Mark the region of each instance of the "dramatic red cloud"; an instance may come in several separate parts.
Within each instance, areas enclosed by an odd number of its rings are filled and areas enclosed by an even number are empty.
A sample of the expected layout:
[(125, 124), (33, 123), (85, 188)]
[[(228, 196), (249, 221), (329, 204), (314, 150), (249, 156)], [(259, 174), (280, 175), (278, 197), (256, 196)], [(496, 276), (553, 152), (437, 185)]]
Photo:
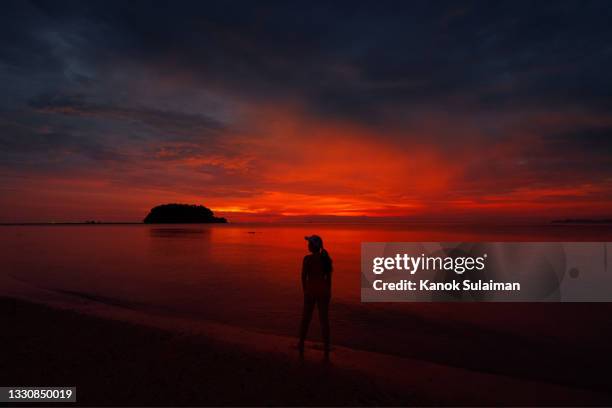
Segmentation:
[[(536, 160), (554, 160), (555, 151), (548, 154), (538, 138), (519, 129), (508, 137), (490, 142), (467, 123), (454, 124), (447, 118), (424, 115), (417, 126), (391, 129), (314, 118), (285, 107), (259, 107), (244, 116), (241, 125), (222, 132), (213, 139), (167, 142), (142, 146), (124, 146), (121, 152), (128, 160), (104, 162), (104, 166), (66, 170), (62, 173), (47, 176), (36, 172), (5, 175), (9, 193), (1, 195), (0, 207), (12, 211), (2, 221), (79, 221), (90, 219), (109, 221), (139, 221), (151, 206), (167, 202), (201, 203), (234, 221), (266, 221), (316, 219), (321, 216), (398, 217), (413, 220), (489, 221), (493, 219), (539, 219), (605, 216), (611, 203), (611, 180), (585, 180), (560, 167), (559, 178), (546, 179), (550, 171), (531, 167), (532, 149), (538, 149)], [(556, 128), (563, 118), (538, 118), (538, 120)]]

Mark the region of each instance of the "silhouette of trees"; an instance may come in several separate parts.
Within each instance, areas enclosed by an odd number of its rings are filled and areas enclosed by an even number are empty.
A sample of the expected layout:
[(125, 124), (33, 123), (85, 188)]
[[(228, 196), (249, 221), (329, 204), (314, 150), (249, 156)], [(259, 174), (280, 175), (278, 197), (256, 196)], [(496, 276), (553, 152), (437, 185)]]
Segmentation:
[(149, 213), (144, 219), (144, 223), (148, 224), (173, 223), (227, 223), (226, 219), (222, 217), (215, 217), (213, 211), (206, 207), (201, 205), (178, 204), (173, 203), (171, 204), (165, 204), (157, 206), (151, 209)]

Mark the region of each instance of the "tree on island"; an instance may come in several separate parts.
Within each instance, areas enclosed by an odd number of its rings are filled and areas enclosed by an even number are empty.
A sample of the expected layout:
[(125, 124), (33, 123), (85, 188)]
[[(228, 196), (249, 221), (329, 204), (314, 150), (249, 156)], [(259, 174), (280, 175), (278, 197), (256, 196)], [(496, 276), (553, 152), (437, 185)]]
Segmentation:
[(144, 220), (144, 224), (158, 224), (165, 223), (169, 224), (192, 223), (227, 223), (226, 219), (222, 217), (215, 217), (213, 211), (208, 208), (201, 205), (177, 204), (164, 204), (152, 208)]

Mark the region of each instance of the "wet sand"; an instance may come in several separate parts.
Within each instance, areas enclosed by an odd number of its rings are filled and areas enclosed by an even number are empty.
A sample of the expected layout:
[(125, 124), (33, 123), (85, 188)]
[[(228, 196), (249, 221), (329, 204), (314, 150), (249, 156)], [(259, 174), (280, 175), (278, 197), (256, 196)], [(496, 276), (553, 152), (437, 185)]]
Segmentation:
[(295, 339), (209, 322), (188, 322), (95, 304), (90, 305), (91, 314), (9, 298), (0, 298), (3, 323), (0, 339), (6, 351), (0, 355), (0, 385), (43, 386), (73, 385), (77, 387), (78, 405), (413, 405), (611, 405), (612, 396), (605, 390), (554, 384), (452, 367), (423, 360), (340, 347), (334, 347), (331, 364), (323, 363), (321, 349), (309, 342), (304, 362), (300, 360), (294, 347)]

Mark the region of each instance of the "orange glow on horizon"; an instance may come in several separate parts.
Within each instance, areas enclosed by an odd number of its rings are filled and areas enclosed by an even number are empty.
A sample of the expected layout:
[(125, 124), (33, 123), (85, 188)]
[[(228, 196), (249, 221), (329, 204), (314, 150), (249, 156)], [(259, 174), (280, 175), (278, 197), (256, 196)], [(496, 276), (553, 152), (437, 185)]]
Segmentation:
[[(451, 131), (457, 137), (469, 141), (471, 129), (449, 129), (449, 125), (425, 116), (419, 128), (404, 130), (390, 130), (336, 121), (316, 120), (293, 109), (263, 106), (247, 115), (245, 125), (226, 131), (209, 153), (208, 146), (193, 142), (164, 143), (150, 148), (151, 154), (125, 151), (139, 160), (133, 162), (109, 164), (109, 168), (92, 168), (78, 174), (68, 172), (63, 176), (21, 176), (19, 185), (12, 186), (15, 194), (4, 194), (0, 200), (1, 208), (15, 208), (15, 215), (2, 221), (82, 221), (88, 219), (108, 221), (140, 221), (154, 205), (171, 202), (203, 204), (231, 220), (275, 221), (283, 217), (315, 217), (319, 216), (356, 217), (384, 217), (477, 219), (496, 216), (560, 218), (605, 215), (610, 205), (611, 180), (603, 180), (598, 183), (566, 180), (560, 185), (530, 185), (523, 182), (530, 177), (519, 162), (508, 159), (518, 155), (526, 137), (520, 136), (475, 152), (469, 143), (448, 147), (435, 142), (436, 135)], [(486, 166), (475, 172), (471, 166), (493, 163), (503, 174), (490, 174)]]

